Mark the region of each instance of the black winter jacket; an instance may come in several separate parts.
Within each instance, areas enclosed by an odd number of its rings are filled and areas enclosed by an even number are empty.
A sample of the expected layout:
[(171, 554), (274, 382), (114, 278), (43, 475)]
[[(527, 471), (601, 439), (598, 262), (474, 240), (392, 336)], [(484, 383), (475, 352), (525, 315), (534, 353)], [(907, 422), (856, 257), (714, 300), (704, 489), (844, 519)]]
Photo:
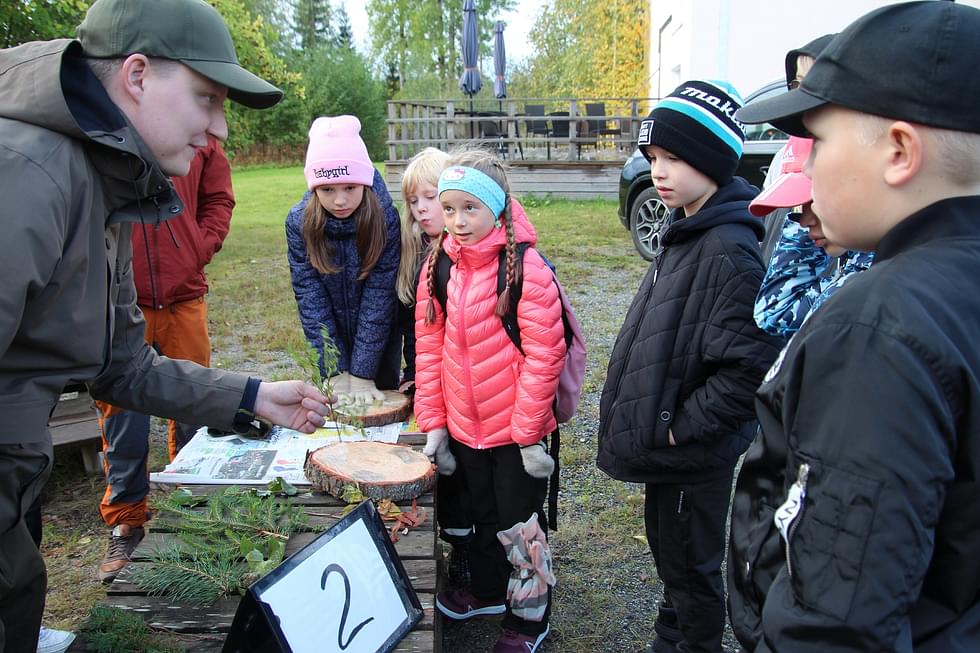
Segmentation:
[[(664, 236), (664, 250), (648, 271), (628, 312), (612, 352), (600, 405), (598, 467), (616, 479), (637, 482), (673, 482), (712, 478), (728, 472), (750, 443), (755, 431), (754, 392), (779, 349), (779, 341), (758, 329), (752, 317), (753, 305), (765, 271), (758, 243), (765, 233), (762, 223), (747, 212), (747, 204), (759, 191), (738, 177), (718, 190), (696, 214), (685, 218), (681, 208), (672, 213), (673, 221)], [(673, 434), (676, 446), (668, 445), (668, 428)]]
[(742, 645), (753, 651), (914, 651), (918, 653), (980, 651), (980, 346), (977, 341), (980, 329), (980, 197), (965, 197), (938, 202), (900, 222), (879, 244), (874, 266), (852, 279), (819, 309), (789, 344), (759, 390), (757, 406), (762, 433), (747, 452), (737, 483), (733, 508), (728, 590), (733, 628)]

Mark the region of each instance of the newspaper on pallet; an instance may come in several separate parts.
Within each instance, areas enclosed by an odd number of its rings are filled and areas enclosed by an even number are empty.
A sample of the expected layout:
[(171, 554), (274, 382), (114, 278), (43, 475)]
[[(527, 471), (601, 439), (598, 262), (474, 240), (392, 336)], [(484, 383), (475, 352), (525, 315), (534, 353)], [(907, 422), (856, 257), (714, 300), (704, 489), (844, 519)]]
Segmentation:
[(274, 427), (266, 438), (256, 439), (225, 433), (210, 434), (208, 427), (202, 427), (162, 471), (149, 474), (151, 482), (167, 484), (266, 484), (280, 477), (294, 485), (309, 485), (303, 470), (307, 452), (333, 442), (370, 441), (396, 443), (400, 434), (417, 432), (413, 416), (405, 422), (376, 427), (359, 428), (330, 421), (311, 435), (280, 427)]

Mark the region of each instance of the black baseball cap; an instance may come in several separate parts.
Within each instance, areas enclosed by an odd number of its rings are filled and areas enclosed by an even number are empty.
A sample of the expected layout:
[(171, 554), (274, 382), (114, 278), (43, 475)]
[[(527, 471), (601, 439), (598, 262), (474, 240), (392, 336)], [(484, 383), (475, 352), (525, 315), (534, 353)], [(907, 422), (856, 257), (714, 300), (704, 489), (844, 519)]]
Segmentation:
[(804, 113), (829, 103), (874, 115), (952, 130), (980, 133), (980, 113), (974, 104), (980, 96), (980, 10), (948, 1), (926, 0), (886, 6), (867, 14), (850, 25), (830, 42), (818, 57), (799, 88), (773, 98), (748, 104), (736, 113), (737, 120), (752, 124), (769, 122), (791, 135), (808, 136), (801, 119)]
[(797, 73), (798, 59), (800, 55), (805, 55), (816, 59), (837, 34), (827, 34), (817, 38), (798, 48), (789, 51), (785, 58), (785, 68), (787, 85), (791, 84), (794, 80)]
[(252, 108), (262, 109), (274, 106), (284, 96), (281, 90), (240, 66), (228, 28), (219, 13), (209, 4), (201, 0), (97, 0), (89, 9), (77, 32), (84, 54), (94, 58), (117, 58), (136, 53), (179, 61), (207, 78), (229, 88), (229, 99)]

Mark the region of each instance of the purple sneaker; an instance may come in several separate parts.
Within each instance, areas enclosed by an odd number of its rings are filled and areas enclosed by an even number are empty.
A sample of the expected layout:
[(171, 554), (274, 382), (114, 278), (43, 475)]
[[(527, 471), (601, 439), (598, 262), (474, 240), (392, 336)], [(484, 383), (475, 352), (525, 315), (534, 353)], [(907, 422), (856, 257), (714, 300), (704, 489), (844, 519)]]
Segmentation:
[(535, 653), (547, 637), (550, 631), (550, 625), (546, 625), (545, 630), (537, 636), (524, 634), (505, 629), (493, 648), (493, 653)]
[(436, 605), (440, 612), (450, 619), (463, 620), (482, 615), (496, 615), (503, 614), (506, 610), (506, 606), (502, 601), (498, 602), (483, 601), (475, 597), (466, 589), (439, 592), (436, 597)]

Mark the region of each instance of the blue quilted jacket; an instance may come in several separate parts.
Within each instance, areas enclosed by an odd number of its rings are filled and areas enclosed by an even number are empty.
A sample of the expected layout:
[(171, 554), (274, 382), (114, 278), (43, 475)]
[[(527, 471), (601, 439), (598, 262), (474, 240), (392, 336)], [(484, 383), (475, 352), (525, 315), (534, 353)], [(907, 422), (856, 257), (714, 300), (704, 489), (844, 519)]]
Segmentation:
[[(321, 274), (310, 263), (302, 233), (303, 210), (312, 192), (308, 190), (301, 200), (291, 208), (286, 218), (287, 255), (301, 323), (307, 340), (320, 351), (322, 372), (322, 343), (319, 326), (324, 324), (339, 351), (338, 372), (348, 372), (356, 376), (375, 380), (388, 376), (391, 356), (386, 355), (395, 326), (398, 301), (395, 286), (400, 257), (400, 226), (398, 214), (379, 172), (375, 171), (375, 178), (371, 191), (375, 193), (385, 214), (386, 240), (384, 249), (374, 268), (364, 280), (357, 281), (362, 263), (356, 245), (356, 224), (354, 220), (329, 217), (326, 224), (327, 236), (335, 245), (334, 261), (340, 271), (333, 274)], [(393, 374), (397, 384), (398, 360), (395, 356)]]

